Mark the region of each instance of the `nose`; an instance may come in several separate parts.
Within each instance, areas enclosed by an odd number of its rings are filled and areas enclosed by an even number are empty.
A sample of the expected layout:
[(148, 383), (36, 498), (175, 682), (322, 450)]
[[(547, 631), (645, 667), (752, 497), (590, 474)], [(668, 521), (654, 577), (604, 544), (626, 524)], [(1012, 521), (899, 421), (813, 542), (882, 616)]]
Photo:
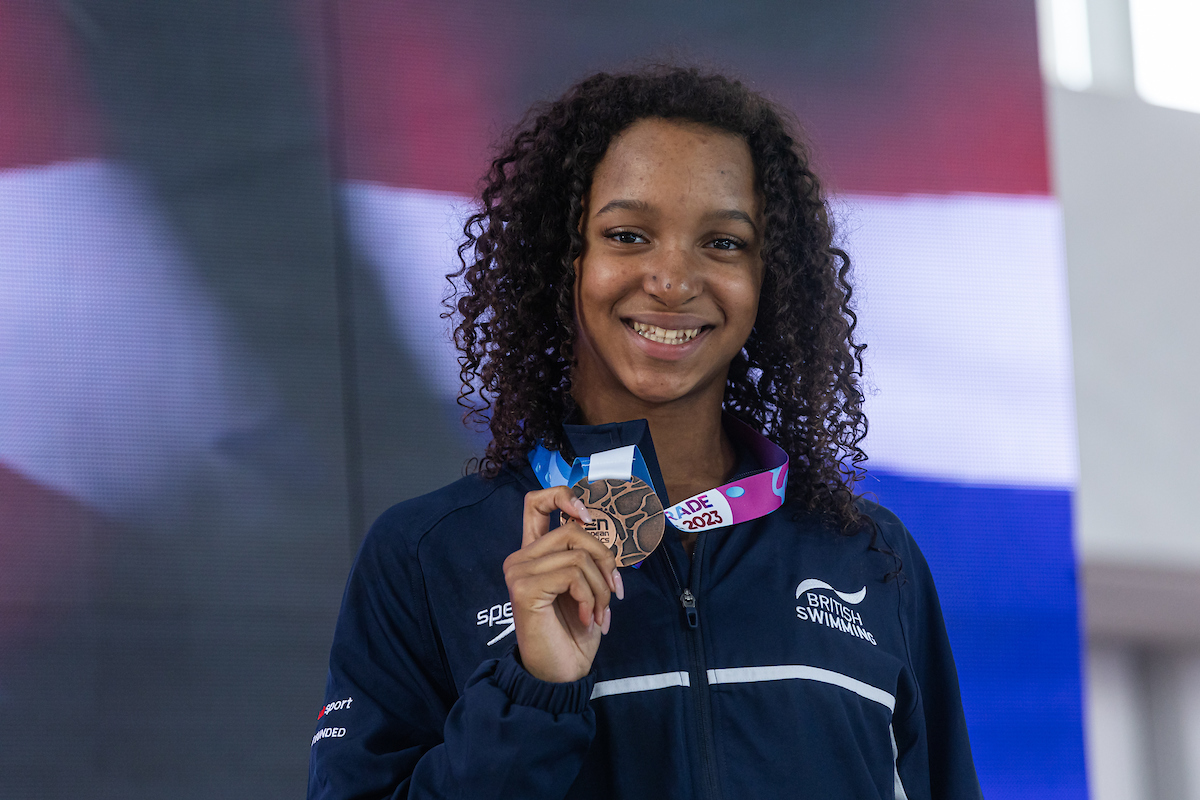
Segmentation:
[(672, 248), (662, 253), (662, 257), (648, 263), (643, 285), (644, 291), (668, 307), (675, 307), (684, 305), (699, 294), (702, 282), (693, 258), (686, 250), (679, 248)]

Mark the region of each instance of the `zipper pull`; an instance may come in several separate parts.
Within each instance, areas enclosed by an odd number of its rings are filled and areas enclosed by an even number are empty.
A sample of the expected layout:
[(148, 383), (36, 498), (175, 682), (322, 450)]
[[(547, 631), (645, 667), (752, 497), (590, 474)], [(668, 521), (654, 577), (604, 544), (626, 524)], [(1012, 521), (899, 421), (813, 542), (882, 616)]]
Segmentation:
[(689, 589), (685, 588), (680, 598), (685, 614), (687, 623), (689, 628), (694, 629), (698, 628), (698, 613), (694, 596)]

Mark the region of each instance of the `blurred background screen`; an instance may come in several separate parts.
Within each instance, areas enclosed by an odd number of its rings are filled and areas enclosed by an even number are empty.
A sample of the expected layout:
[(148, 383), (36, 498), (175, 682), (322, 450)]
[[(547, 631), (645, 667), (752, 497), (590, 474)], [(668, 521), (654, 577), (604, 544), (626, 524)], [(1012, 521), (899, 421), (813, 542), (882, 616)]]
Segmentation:
[(458, 421), (456, 364), (440, 312), (463, 216), (494, 144), (533, 102), (555, 96), (585, 74), (666, 60), (730, 71), (794, 112), (813, 144), (854, 269), (857, 306), (867, 350), (869, 491), (903, 518), (928, 557), (942, 597), (981, 783), (989, 799), (1086, 797), (1072, 502), (1078, 472), (1062, 221), (1050, 186), (1034, 1), (800, 2), (353, 2), (0, 0), (0, 718), (0, 775), (12, 797), (296, 797), (304, 792), (309, 741), (322, 698), (329, 644), (346, 571), (367, 524), (387, 506), (454, 480), (484, 440)]

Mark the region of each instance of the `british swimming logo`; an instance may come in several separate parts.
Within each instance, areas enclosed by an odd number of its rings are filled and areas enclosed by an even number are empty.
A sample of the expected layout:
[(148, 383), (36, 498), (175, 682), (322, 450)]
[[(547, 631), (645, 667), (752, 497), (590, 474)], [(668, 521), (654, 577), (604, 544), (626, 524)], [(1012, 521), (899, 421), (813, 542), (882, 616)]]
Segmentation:
[(829, 584), (818, 579), (806, 579), (796, 587), (796, 599), (802, 601), (795, 609), (797, 618), (838, 630), (868, 642), (873, 645), (877, 645), (876, 639), (864, 626), (861, 614), (850, 607), (860, 604), (866, 598), (866, 586), (854, 593), (847, 593), (836, 590)]

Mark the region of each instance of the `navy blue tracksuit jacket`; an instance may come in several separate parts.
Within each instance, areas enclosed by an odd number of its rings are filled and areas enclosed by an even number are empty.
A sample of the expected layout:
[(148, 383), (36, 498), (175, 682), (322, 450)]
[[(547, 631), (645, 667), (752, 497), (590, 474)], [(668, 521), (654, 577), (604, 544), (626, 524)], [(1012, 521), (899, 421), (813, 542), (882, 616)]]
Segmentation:
[[(899, 520), (879, 505), (863, 505), (878, 526), (878, 541), (902, 560), (900, 578), (895, 556), (869, 548), (870, 533), (846, 537), (788, 506), (757, 520), (700, 534), (691, 560), (671, 533), (639, 569), (622, 569), (626, 599), (613, 601), (611, 631), (601, 642), (591, 675), (571, 684), (544, 683), (526, 672), (514, 656), (515, 635), (501, 563), (521, 545), (523, 495), (540, 487), (529, 468), (507, 470), (492, 481), (475, 476), (394, 507), (379, 518), (364, 541), (348, 582), (333, 644), (326, 698), (311, 748), (309, 798), (675, 798), (966, 799), (980, 797), (951, 653), (928, 564)], [(659, 488), (663, 485), (644, 420), (603, 426), (565, 426), (576, 455), (638, 443)], [(744, 453), (738, 472), (758, 469)]]

